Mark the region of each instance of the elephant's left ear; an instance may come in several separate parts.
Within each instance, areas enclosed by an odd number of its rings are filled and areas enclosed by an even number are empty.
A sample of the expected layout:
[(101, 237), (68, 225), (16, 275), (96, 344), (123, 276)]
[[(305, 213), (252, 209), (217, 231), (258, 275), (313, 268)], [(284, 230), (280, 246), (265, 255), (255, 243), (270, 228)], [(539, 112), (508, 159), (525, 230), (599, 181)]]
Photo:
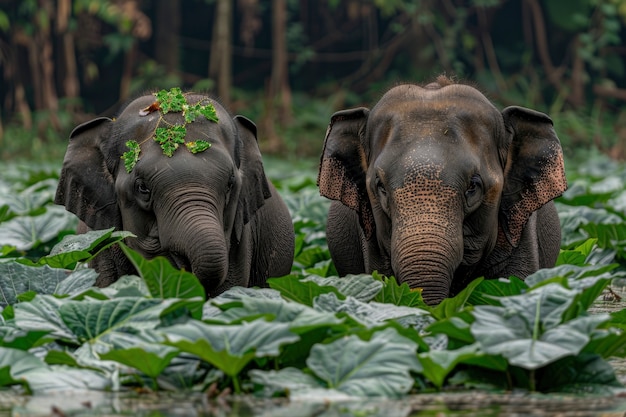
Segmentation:
[(562, 149), (551, 119), (543, 113), (521, 107), (513, 106), (504, 109), (502, 113), (508, 139), (508, 149), (506, 161), (504, 185), (500, 208), (500, 224), (510, 244), (517, 248), (524, 226), (531, 214), (553, 199), (561, 195), (567, 188)]
[(237, 240), (239, 241), (244, 225), (247, 224), (259, 208), (265, 204), (265, 199), (271, 198), (271, 191), (266, 177), (264, 171), (261, 154), (258, 144), (257, 137), (257, 131), (255, 123), (243, 116), (238, 115), (233, 118), (238, 131), (239, 141), (239, 152), (240, 164), (239, 168), (242, 174), (242, 183), (237, 210), (238, 214), (235, 220), (235, 228)]

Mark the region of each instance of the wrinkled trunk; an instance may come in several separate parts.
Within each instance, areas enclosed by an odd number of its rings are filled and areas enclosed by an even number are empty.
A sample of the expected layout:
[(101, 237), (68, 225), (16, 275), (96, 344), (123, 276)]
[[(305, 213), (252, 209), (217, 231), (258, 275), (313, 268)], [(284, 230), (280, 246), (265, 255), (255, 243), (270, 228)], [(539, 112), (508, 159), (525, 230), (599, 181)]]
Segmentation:
[(188, 207), (180, 214), (172, 218), (176, 219), (166, 226), (161, 228), (160, 234), (164, 249), (168, 251), (170, 260), (176, 267), (192, 272), (196, 275), (210, 296), (227, 278), (229, 261), (228, 256), (228, 242), (224, 235), (221, 216), (202, 207)]
[[(455, 222), (453, 218), (447, 218), (444, 225), (433, 221), (426, 224), (413, 224), (409, 227), (396, 228), (392, 234), (391, 243), (392, 267), (399, 282), (406, 283), (413, 289), (421, 288), (424, 301), (431, 305), (437, 304), (449, 295), (453, 276), (463, 257), (463, 240), (460, 222)], [(420, 215), (416, 218), (425, 217), (424, 215)]]

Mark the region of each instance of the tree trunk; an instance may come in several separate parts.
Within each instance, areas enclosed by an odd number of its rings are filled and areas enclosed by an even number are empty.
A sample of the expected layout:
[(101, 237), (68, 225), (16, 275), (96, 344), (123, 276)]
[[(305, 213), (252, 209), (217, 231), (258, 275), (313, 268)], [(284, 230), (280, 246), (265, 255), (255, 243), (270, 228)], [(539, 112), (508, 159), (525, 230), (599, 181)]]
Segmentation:
[(61, 53), (63, 61), (63, 93), (65, 97), (72, 98), (77, 98), (80, 94), (80, 88), (75, 51), (74, 36), (68, 29), (68, 23), (71, 12), (72, 3), (71, 0), (59, 0), (57, 10), (57, 32), (60, 36), (62, 41), (61, 48)]
[(227, 108), (230, 107), (230, 90), (232, 82), (231, 78), (232, 64), (232, 47), (231, 43), (232, 33), (232, 9), (231, 0), (218, 0), (217, 2), (213, 33), (209, 66), (209, 77), (215, 79), (217, 83), (217, 93), (220, 100)]
[(272, 0), (272, 62), (271, 75), (267, 89), (267, 94), (265, 102), (265, 114), (262, 122), (265, 133), (267, 136), (267, 152), (278, 152), (283, 146), (283, 142), (276, 132), (274, 124), (279, 123), (284, 126), (288, 125), (292, 122), (291, 103), (291, 91), (289, 86), (288, 71), (288, 55), (286, 39), (287, 5), (286, 0)]
[(179, 62), (179, 36), (181, 17), (180, 0), (160, 0), (156, 2), (156, 25), (157, 29), (154, 32), (156, 42), (155, 55), (156, 61), (163, 66), (168, 74), (174, 73), (178, 70)]

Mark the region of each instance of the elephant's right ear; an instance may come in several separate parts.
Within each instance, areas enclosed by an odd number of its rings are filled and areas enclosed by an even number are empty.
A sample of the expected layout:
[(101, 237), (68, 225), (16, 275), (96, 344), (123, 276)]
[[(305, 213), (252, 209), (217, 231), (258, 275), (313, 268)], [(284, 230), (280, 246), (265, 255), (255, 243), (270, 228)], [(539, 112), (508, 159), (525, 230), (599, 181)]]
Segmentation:
[(321, 158), (317, 182), (321, 195), (327, 198), (341, 202), (358, 213), (361, 226), (368, 240), (372, 235), (374, 230), (374, 220), (373, 213), (366, 187), (366, 160), (362, 141), (366, 123), (370, 110), (364, 107), (339, 111), (332, 115), (327, 131)]
[(79, 219), (92, 229), (102, 229), (112, 227), (122, 228), (122, 224), (117, 202), (114, 186), (114, 178), (107, 168), (106, 159), (102, 151), (102, 144), (108, 137), (111, 127), (112, 120), (105, 117), (100, 117), (77, 126), (70, 134), (70, 139), (65, 156), (55, 197), (55, 203), (65, 206), (67, 210), (77, 215)]

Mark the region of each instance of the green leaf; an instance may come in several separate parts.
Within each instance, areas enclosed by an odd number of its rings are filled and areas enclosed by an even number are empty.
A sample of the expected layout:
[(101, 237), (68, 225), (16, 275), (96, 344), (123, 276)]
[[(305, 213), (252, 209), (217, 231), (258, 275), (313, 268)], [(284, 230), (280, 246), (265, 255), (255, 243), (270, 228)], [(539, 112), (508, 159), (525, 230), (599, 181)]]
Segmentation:
[(477, 278), (470, 283), (460, 292), (455, 296), (451, 298), (447, 298), (437, 305), (436, 306), (427, 308), (436, 319), (442, 319), (454, 316), (455, 315), (464, 309), (476, 287), (479, 286), (484, 279), (482, 278)]
[(302, 276), (295, 274), (293, 274), (278, 278), (270, 278), (267, 282), (270, 288), (274, 289), (280, 292), (283, 297), (312, 307), (315, 298), (321, 294), (329, 293), (333, 293), (341, 297), (343, 297), (335, 287), (331, 286), (321, 286), (315, 282), (302, 280)]
[(94, 343), (99, 339), (105, 343), (109, 337), (114, 337), (115, 332), (129, 332), (155, 328), (161, 323), (160, 318), (165, 311), (179, 301), (175, 299), (162, 300), (133, 297), (126, 297), (110, 300), (68, 301), (59, 307), (59, 312), (63, 321), (81, 343), (86, 342)]
[(63, 207), (57, 206), (47, 206), (43, 212), (35, 216), (19, 216), (0, 224), (0, 245), (12, 246), (19, 250), (29, 250), (38, 246), (43, 242), (48, 242), (57, 238), (62, 233), (60, 232), (74, 229), (76, 220), (74, 216), (69, 214)]
[(59, 269), (53, 269), (48, 266), (38, 267), (27, 266), (14, 262), (2, 262), (0, 265), (0, 306), (4, 306), (11, 305), (16, 303), (19, 295), (30, 291), (34, 291), (41, 294), (53, 294), (60, 283), (68, 277), (70, 271)]
[(190, 123), (194, 121), (200, 115), (204, 116), (207, 120), (213, 122), (218, 123), (218, 117), (214, 106), (209, 102), (205, 104), (206, 100), (204, 100), (192, 105), (188, 106), (185, 110), (184, 115), (186, 123)]
[(476, 343), (454, 350), (432, 350), (428, 352), (419, 353), (418, 357), (422, 367), (422, 372), (426, 379), (435, 385), (439, 390), (443, 385), (446, 378), (455, 368), (459, 364), (469, 359), (473, 359), (480, 356), (479, 347)]
[(67, 343), (78, 344), (78, 340), (76, 336), (64, 322), (61, 317), (59, 310), (65, 301), (50, 295), (37, 295), (31, 302), (19, 303), (14, 306), (15, 322), (16, 327), (25, 331), (46, 331), (50, 332), (50, 336)]
[(154, 140), (161, 145), (164, 155), (172, 157), (179, 145), (185, 143), (186, 129), (185, 125), (174, 125), (166, 128), (162, 127), (157, 127), (155, 133)]
[(295, 342), (299, 340), (298, 336), (292, 333), (287, 323), (269, 323), (262, 319), (236, 325), (211, 325), (195, 320), (191, 320), (183, 324), (162, 329), (163, 334), (168, 340), (167, 344), (194, 355), (218, 368), (231, 377), (235, 377), (254, 357), (278, 356), (282, 345)]
[(501, 355), (508, 359), (510, 364), (530, 370), (538, 369), (564, 357), (578, 354), (590, 340), (590, 333), (600, 324), (608, 320), (607, 315), (584, 316), (562, 323), (562, 316), (571, 302), (576, 291), (566, 289), (555, 284), (549, 284), (523, 295), (502, 298), (502, 307), (494, 306), (476, 306), (472, 313), (475, 319), (471, 326), (472, 334), (485, 353)]
[(291, 367), (287, 367), (276, 371), (272, 370), (267, 371), (254, 369), (249, 372), (252, 382), (260, 386), (265, 397), (271, 397), (277, 394), (287, 394), (291, 397), (300, 392), (323, 389), (324, 387), (323, 382), (311, 375), (305, 373), (299, 369)]
[(46, 367), (46, 364), (40, 359), (36, 357), (31, 353), (20, 350), (7, 347), (0, 347), (0, 386), (14, 385), (23, 381), (25, 375), (37, 369)]
[(193, 317), (200, 318), (202, 313), (202, 304), (206, 298), (206, 291), (195, 275), (186, 271), (176, 269), (165, 257), (158, 257), (148, 260), (122, 243), (121, 248), (134, 265), (142, 279), (144, 280), (153, 298), (183, 298), (187, 299), (198, 298), (201, 300), (192, 311)]
[(398, 284), (396, 278), (392, 276), (393, 277), (381, 277), (383, 284), (381, 291), (375, 296), (374, 301), (381, 303), (393, 304), (398, 306), (417, 307), (423, 308), (427, 306), (423, 301), (420, 290), (412, 290), (406, 283)]
[(184, 107), (187, 103), (186, 99), (182, 92), (180, 88), (175, 87), (168, 90), (161, 90), (155, 93), (156, 99), (159, 105), (160, 110), (163, 114), (167, 114), (169, 112), (182, 112)]
[(121, 349), (111, 350), (106, 353), (100, 354), (100, 358), (104, 360), (112, 360), (136, 369), (148, 376), (148, 377), (155, 378), (160, 375), (163, 371), (179, 353), (178, 349), (172, 347), (161, 345), (144, 345), (140, 347), (133, 347), (126, 349)]
[(139, 160), (139, 156), (141, 151), (140, 146), (138, 142), (133, 140), (128, 140), (125, 145), (129, 150), (123, 153), (121, 159), (123, 159), (125, 168), (129, 174), (135, 166)]
[(542, 371), (538, 381), (540, 381), (539, 389), (544, 392), (551, 392), (585, 394), (613, 395), (616, 389), (623, 389), (623, 385), (617, 379), (613, 367), (598, 355), (591, 353), (586, 353), (573, 357), (568, 357), (558, 361), (548, 366)]
[(393, 329), (386, 329), (374, 334), (370, 341), (364, 341), (355, 336), (349, 336), (328, 344), (318, 344), (313, 347), (306, 363), (314, 374), (326, 383), (327, 387), (357, 396), (385, 396), (392, 397), (405, 394), (413, 387), (413, 380), (409, 371), (423, 371), (416, 357), (416, 345), (408, 339), (402, 337)]
[(211, 147), (211, 143), (207, 141), (201, 140), (196, 140), (198, 141), (186, 142), (185, 144), (188, 150), (193, 154), (199, 153), (204, 151)]
[(355, 275), (350, 274), (343, 277), (322, 277), (310, 275), (303, 279), (302, 282), (314, 282), (321, 287), (330, 286), (335, 287), (343, 296), (350, 296), (364, 302), (372, 300), (380, 291), (383, 285), (380, 281), (376, 280), (370, 275), (367, 274)]
[(43, 337), (49, 333), (48, 331), (40, 331), (36, 330), (30, 331), (26, 331), (12, 327), (6, 326), (0, 326), (0, 347), (4, 347), (13, 348), (21, 350), (27, 350), (35, 346)]

